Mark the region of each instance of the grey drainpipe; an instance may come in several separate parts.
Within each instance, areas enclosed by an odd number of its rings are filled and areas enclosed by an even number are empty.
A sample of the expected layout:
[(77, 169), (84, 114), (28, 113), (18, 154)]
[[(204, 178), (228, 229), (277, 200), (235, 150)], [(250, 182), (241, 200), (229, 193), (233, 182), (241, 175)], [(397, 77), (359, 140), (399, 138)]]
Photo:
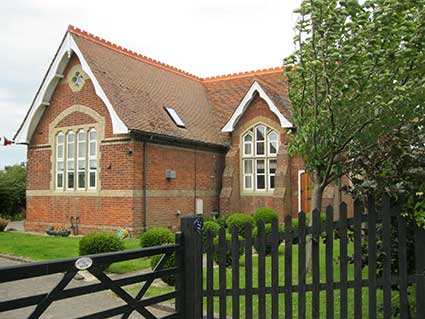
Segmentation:
[(145, 140), (143, 143), (143, 230), (146, 231), (147, 229), (147, 223), (146, 219), (147, 215), (147, 201), (146, 203), (147, 197), (147, 148), (147, 143)]

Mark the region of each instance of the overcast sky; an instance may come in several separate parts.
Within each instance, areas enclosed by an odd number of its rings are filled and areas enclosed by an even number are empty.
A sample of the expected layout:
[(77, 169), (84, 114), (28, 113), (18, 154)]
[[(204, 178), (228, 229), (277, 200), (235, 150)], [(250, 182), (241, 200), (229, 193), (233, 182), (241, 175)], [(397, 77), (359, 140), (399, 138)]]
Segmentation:
[[(299, 5), (300, 0), (170, 0), (132, 1), (128, 0), (112, 1), (75, 0), (71, 1), (55, 0), (32, 1), (31, 0), (0, 1), (0, 136), (12, 138), (30, 105), (51, 60), (69, 24), (73, 25), (140, 53), (190, 72), (200, 76), (209, 76), (276, 66), (280, 66), (284, 57), (290, 54), (293, 49), (292, 39), (294, 34), (293, 27), (297, 16), (292, 11)], [(18, 163), (26, 160), (26, 146), (13, 145), (6, 147), (0, 146), (0, 170), (6, 165)]]

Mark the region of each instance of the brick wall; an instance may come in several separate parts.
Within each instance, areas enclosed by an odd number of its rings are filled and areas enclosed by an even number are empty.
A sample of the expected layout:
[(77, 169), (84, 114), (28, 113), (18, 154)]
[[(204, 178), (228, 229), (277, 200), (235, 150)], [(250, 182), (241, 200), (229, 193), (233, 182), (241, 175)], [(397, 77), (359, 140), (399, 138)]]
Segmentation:
[[(252, 101), (237, 124), (232, 134), (232, 147), (226, 157), (226, 166), (223, 177), (223, 187), (220, 198), (222, 211), (225, 214), (240, 211), (251, 214), (259, 207), (271, 207), (275, 209), (279, 215), (281, 222), (287, 214), (297, 215), (298, 209), (298, 171), (304, 169), (304, 165), (300, 156), (290, 156), (288, 152), (288, 138), (286, 130), (281, 128), (279, 121), (275, 114), (271, 112), (266, 102), (257, 95)], [(241, 178), (240, 157), (240, 139), (245, 130), (258, 123), (262, 123), (280, 132), (280, 146), (277, 158), (277, 170), (275, 178), (275, 190), (271, 193), (259, 195), (249, 194), (240, 191)], [(338, 188), (334, 185), (326, 188), (323, 201), (323, 208), (327, 205), (337, 205), (339, 202), (335, 196)], [(347, 195), (342, 199), (347, 200)]]
[[(108, 111), (103, 103), (97, 96), (91, 81), (86, 79), (84, 85), (80, 91), (73, 92), (67, 82), (68, 72), (80, 62), (74, 55), (64, 73), (64, 78), (59, 84), (31, 139), (28, 155), (27, 203), (27, 214), (26, 229), (32, 231), (43, 231), (50, 226), (59, 225), (70, 227), (70, 217), (79, 217), (79, 232), (84, 233), (92, 231), (115, 231), (119, 227), (127, 227), (135, 234), (139, 233), (144, 225), (143, 216), (143, 143), (137, 136), (130, 134), (113, 135), (111, 122)], [(204, 212), (208, 213), (219, 210), (218, 194), (220, 189), (224, 160), (224, 153), (209, 150), (147, 143), (147, 218), (146, 222), (148, 227), (163, 226), (175, 229), (179, 224), (179, 217), (195, 212), (195, 198), (203, 199)], [(56, 121), (55, 129), (88, 124), (103, 125), (104, 136), (99, 145), (99, 180), (97, 192), (58, 192), (53, 189), (53, 175), (52, 153), (54, 149), (51, 129), (51, 123)], [(82, 105), (96, 112), (102, 119), (101, 123), (90, 115), (80, 110), (72, 111), (62, 119), (58, 120), (58, 116), (65, 111), (69, 111), (74, 105)], [(178, 178), (169, 180), (165, 178), (165, 169), (174, 169)], [(182, 215), (176, 215), (177, 209)]]

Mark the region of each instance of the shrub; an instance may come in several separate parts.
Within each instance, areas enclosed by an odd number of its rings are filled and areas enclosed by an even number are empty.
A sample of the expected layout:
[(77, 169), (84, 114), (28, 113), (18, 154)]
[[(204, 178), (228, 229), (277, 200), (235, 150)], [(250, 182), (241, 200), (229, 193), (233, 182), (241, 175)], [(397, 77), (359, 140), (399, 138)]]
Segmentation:
[[(92, 233), (87, 235), (86, 235), (80, 240), (79, 245), (79, 251), (80, 255), (87, 255), (119, 251), (124, 250), (124, 245), (123, 241), (114, 234), (106, 233)], [(106, 264), (98, 267), (99, 269), (104, 270), (108, 268), (110, 264)]]
[(7, 226), (9, 221), (0, 217), (0, 232), (3, 232)]
[[(232, 263), (232, 250), (229, 245), (228, 246), (226, 250), (226, 259), (225, 263), (226, 267), (231, 267)], [(227, 244), (231, 243), (232, 241), (232, 237), (230, 233), (226, 232), (226, 242)], [(217, 250), (214, 254), (214, 260), (218, 265), (220, 256)], [(244, 249), (242, 245), (240, 245), (239, 250), (239, 257), (243, 255), (244, 253)], [(219, 245), (219, 237), (214, 238), (214, 245), (217, 246)], [(237, 236), (239, 241), (243, 240), (242, 236)]]
[(274, 219), (278, 219), (278, 215), (277, 214), (273, 209), (265, 207), (261, 207), (263, 208), (258, 208), (252, 217), (254, 218), (256, 224), (261, 220), (266, 224), (271, 224)]
[(204, 224), (204, 228), (202, 236), (203, 243), (206, 244), (207, 240), (208, 237), (207, 237), (210, 230), (212, 231), (214, 239), (218, 234), (220, 229), (220, 225), (217, 222), (213, 221), (205, 221)]
[(221, 227), (222, 227), (226, 228), (227, 226), (226, 222), (228, 217), (229, 216), (221, 216), (214, 221), (217, 222), (220, 226)]
[[(272, 251), (271, 235), (272, 233), (272, 225), (270, 224), (265, 224), (264, 228), (266, 237), (266, 246), (265, 253), (266, 255), (270, 255)], [(258, 228), (253, 229), (254, 247), (258, 253), (259, 250), (258, 239), (257, 240), (258, 234)], [(284, 231), (283, 226), (279, 225), (278, 230), (279, 234), (283, 234)], [(282, 242), (281, 238), (279, 239), (279, 246)]]
[(167, 228), (161, 227), (156, 227), (158, 228), (153, 228), (148, 230), (141, 235), (140, 240), (140, 244), (142, 248), (148, 247), (159, 246), (167, 244), (170, 244), (175, 242), (175, 237), (172, 231)]
[[(163, 266), (162, 269), (166, 269), (175, 267), (176, 262), (175, 258), (175, 254), (172, 254), (167, 260)], [(175, 284), (176, 276), (174, 275), (165, 275), (161, 277), (162, 281), (163, 281), (170, 286), (174, 286)], [(161, 259), (163, 255), (156, 255), (151, 257), (151, 269), (153, 270), (158, 263)]]
[(227, 226), (230, 230), (235, 225), (238, 231), (238, 235), (244, 237), (245, 235), (246, 224), (251, 224), (254, 228), (255, 224), (253, 217), (249, 215), (242, 213), (236, 213), (229, 216), (226, 221)]

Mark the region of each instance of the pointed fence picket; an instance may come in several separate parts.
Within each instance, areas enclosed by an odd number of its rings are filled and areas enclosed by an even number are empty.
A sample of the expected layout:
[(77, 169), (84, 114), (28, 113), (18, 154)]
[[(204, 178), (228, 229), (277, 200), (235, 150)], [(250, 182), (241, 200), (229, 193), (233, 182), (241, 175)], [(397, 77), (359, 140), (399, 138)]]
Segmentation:
[[(376, 318), (378, 313), (383, 313), (384, 318), (390, 318), (395, 307), (391, 303), (394, 286), (398, 287), (400, 318), (409, 318), (408, 299), (408, 287), (416, 284), (417, 295), (424, 296), (425, 272), (424, 250), (416, 253), (416, 275), (408, 275), (407, 263), (406, 220), (401, 215), (400, 206), (392, 205), (391, 199), (386, 197), (380, 210), (376, 210), (373, 199), (369, 200), (365, 210), (359, 201), (355, 201), (352, 208), (353, 216), (347, 217), (348, 207), (342, 202), (336, 210), (330, 205), (323, 216), (316, 210), (312, 212), (312, 226), (307, 225), (305, 212), (300, 212), (297, 217), (286, 216), (281, 227), (275, 219), (267, 230), (262, 220), (256, 226), (247, 225), (242, 239), (237, 233), (237, 229), (231, 229), (231, 240), (226, 240), (226, 229), (220, 228), (218, 245), (214, 244), (213, 233), (209, 234), (206, 247), (206, 286), (203, 293), (206, 301), (205, 311), (208, 318), (313, 318), (320, 318), (324, 315), (327, 319), (340, 318)], [(399, 274), (391, 273), (393, 249), (390, 242), (394, 231), (398, 238), (398, 252)], [(424, 230), (416, 229), (417, 248), (425, 246)], [(306, 272), (306, 256), (309, 252), (312, 256), (312, 272)], [(382, 276), (376, 273), (378, 257), (382, 259)], [(424, 307), (423, 302), (417, 304), (416, 318), (421, 318), (422, 312), (418, 311)], [(213, 275), (217, 271), (219, 278), (217, 287), (213, 287)], [(214, 265), (213, 254), (219, 254), (218, 270)], [(293, 229), (292, 225), (294, 218), (298, 218), (298, 227)], [(363, 256), (363, 247), (368, 249), (368, 257)], [(383, 241), (378, 250), (377, 242), (380, 237)], [(307, 251), (309, 241), (311, 241), (311, 252)], [(213, 309), (217, 301), (220, 309)], [(255, 236), (253, 227), (257, 227)], [(365, 265), (369, 269), (363, 272)], [(240, 248), (244, 251), (242, 256)]]

